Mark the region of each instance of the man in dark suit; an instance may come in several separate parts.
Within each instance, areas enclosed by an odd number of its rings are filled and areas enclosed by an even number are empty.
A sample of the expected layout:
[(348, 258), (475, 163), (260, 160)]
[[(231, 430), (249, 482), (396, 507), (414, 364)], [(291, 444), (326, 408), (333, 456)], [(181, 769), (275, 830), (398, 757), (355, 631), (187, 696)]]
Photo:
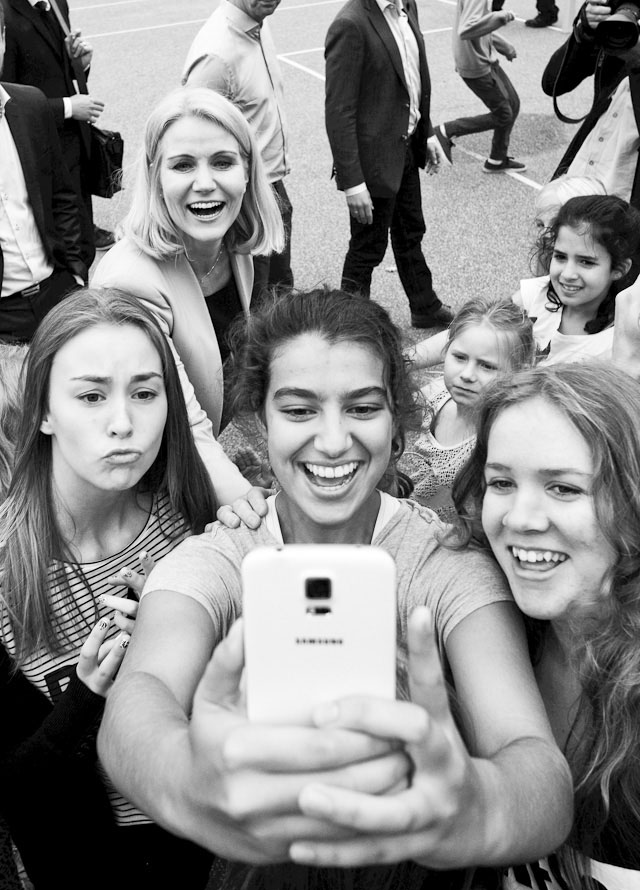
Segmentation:
[[(9, 82), (35, 86), (47, 96), (58, 129), (64, 157), (75, 190), (80, 200), (83, 213), (81, 220), (83, 259), (89, 267), (95, 255), (95, 247), (105, 247), (115, 243), (112, 234), (103, 230), (94, 230), (91, 193), (88, 178), (90, 155), (90, 123), (96, 121), (104, 107), (103, 103), (88, 94), (86, 78), (93, 50), (82, 38), (79, 31), (71, 30), (67, 38), (48, 0), (4, 0), (7, 14), (6, 50), (3, 76)], [(67, 0), (57, 0), (58, 7), (67, 27), (69, 26), (69, 13)]]
[(372, 272), (385, 255), (389, 232), (400, 279), (409, 301), (413, 326), (428, 327), (448, 324), (453, 316), (448, 306), (442, 306), (433, 289), (432, 277), (420, 245), (426, 229), (421, 204), (419, 167), (436, 171), (440, 163), (448, 163), (433, 132), (429, 116), (430, 98), (430, 77), (414, 0), (348, 0), (329, 27), (325, 47), (326, 73), (326, 127), (332, 151), (337, 187), (345, 193), (350, 215), (351, 236), (342, 276), (342, 289), (369, 295)]
[[(0, 341), (25, 341), (30, 339), (42, 318), (73, 289), (87, 282), (88, 270), (81, 254), (79, 211), (78, 202), (65, 167), (54, 121), (46, 98), (39, 90), (21, 85), (0, 83)], [(4, 51), (4, 11), (0, 4), (0, 72)]]

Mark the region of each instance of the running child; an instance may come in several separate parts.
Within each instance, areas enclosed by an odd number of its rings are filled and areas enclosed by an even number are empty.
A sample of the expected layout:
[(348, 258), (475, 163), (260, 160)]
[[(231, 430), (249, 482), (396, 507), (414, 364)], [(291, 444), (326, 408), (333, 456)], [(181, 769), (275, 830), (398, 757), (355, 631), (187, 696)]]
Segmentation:
[(458, 312), (446, 333), (447, 339), (443, 353), (444, 375), (423, 388), (428, 407), (421, 431), (411, 451), (405, 453), (400, 469), (412, 477), (414, 484), (413, 499), (434, 510), (446, 522), (456, 516), (450, 490), (455, 476), (471, 454), (476, 441), (475, 414), (477, 402), (484, 389), (499, 375), (532, 366), (535, 356), (535, 345), (531, 322), (523, 311), (509, 300), (492, 301), (480, 298), (467, 302)]

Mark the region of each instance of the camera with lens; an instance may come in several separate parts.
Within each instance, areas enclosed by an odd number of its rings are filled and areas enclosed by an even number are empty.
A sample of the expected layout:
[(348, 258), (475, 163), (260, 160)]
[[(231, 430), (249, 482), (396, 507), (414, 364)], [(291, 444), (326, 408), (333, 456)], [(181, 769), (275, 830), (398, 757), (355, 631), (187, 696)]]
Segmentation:
[(605, 52), (616, 53), (632, 49), (638, 41), (640, 30), (639, 22), (640, 16), (640, 4), (629, 0), (610, 0), (611, 13), (605, 20), (600, 22), (595, 30), (595, 41)]

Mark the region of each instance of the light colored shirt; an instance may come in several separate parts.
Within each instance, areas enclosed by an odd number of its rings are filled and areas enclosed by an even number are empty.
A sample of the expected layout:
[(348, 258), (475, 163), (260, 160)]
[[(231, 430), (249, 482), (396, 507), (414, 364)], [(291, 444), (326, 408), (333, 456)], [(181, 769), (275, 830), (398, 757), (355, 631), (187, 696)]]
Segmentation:
[(614, 329), (612, 325), (594, 334), (564, 334), (559, 331), (562, 318), (562, 307), (553, 312), (548, 296), (550, 279), (548, 275), (520, 281), (520, 291), (513, 295), (513, 302), (524, 309), (533, 324), (533, 332), (537, 349), (537, 364), (547, 365), (596, 359), (609, 362), (612, 357)]
[(39, 233), (30, 203), (21, 163), (4, 111), (5, 105), (12, 99), (0, 85), (0, 157), (2, 161), (0, 165), (0, 247), (2, 251), (4, 267), (0, 297), (6, 297), (23, 290), (49, 277), (53, 271), (53, 265), (47, 260), (45, 248)]
[(418, 44), (409, 23), (408, 17), (401, 0), (397, 4), (391, 0), (376, 0), (389, 26), (401, 56), (405, 81), (409, 92), (410, 104), (408, 135), (413, 133), (420, 117), (419, 108), (421, 97), (421, 88)]
[(268, 22), (259, 23), (227, 0), (223, 0), (198, 33), (187, 55), (182, 81), (191, 85), (205, 86), (223, 94), (239, 107), (254, 132), (269, 181), (274, 182), (283, 178), (289, 171), (287, 136), (287, 127), (284, 110), (284, 94), (282, 76)]
[(567, 171), (567, 175), (594, 177), (601, 180), (608, 194), (614, 194), (627, 201), (630, 200), (638, 159), (638, 153), (640, 146), (640, 138), (632, 104), (628, 77), (625, 77), (615, 90), (610, 104), (605, 113), (601, 115), (593, 129), (587, 136), (574, 158)]

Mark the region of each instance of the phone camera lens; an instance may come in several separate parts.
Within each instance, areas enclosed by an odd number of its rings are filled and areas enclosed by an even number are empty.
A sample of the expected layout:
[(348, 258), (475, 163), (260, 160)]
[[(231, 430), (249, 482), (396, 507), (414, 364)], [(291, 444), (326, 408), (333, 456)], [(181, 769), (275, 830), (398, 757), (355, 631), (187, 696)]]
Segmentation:
[(306, 597), (313, 600), (328, 599), (331, 597), (331, 579), (324, 577), (326, 578), (307, 578), (305, 584), (305, 589)]

